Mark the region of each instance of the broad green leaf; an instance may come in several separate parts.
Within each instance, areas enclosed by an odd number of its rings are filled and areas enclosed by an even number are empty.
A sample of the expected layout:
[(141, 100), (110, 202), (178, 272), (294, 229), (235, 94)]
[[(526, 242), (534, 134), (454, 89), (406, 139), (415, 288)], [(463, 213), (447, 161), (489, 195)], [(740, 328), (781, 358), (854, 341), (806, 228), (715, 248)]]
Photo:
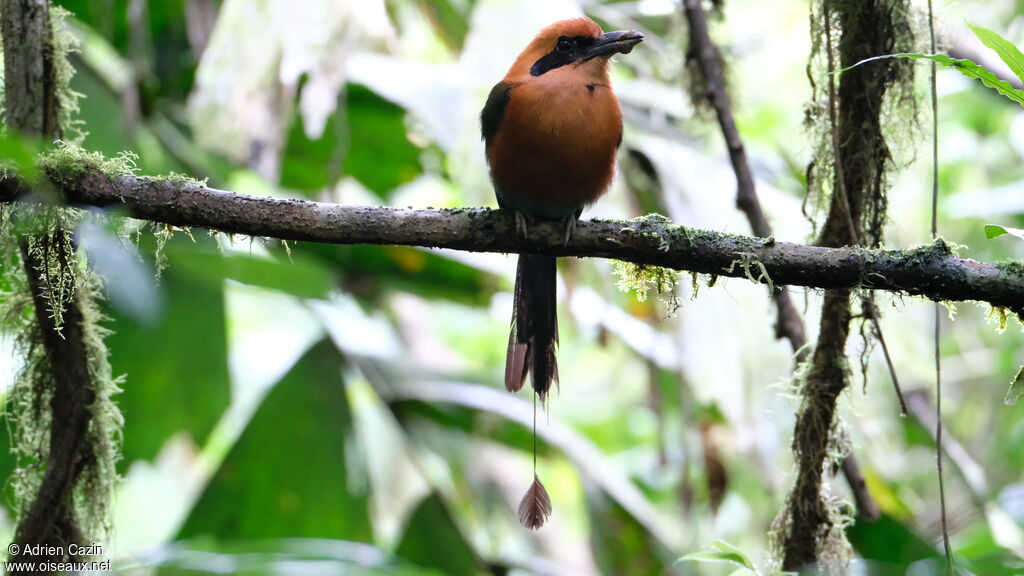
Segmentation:
[(746, 554), (739, 548), (729, 543), (722, 540), (716, 540), (709, 545), (717, 550), (704, 552), (700, 552), (688, 554), (679, 559), (682, 561), (692, 561), (725, 562), (735, 564), (756, 573), (756, 567)]
[(9, 432), (9, 423), (5, 420), (4, 425), (0, 425), (0, 482), (2, 482), (0, 489), (0, 496), (2, 508), (7, 510), (12, 518), (16, 516), (14, 506), (16, 501), (13, 489), (13, 484), (7, 479), (10, 479), (17, 466), (17, 461), (14, 454), (11, 451), (11, 438)]
[(419, 504), (406, 524), (403, 539), (396, 550), (396, 554), (419, 565), (438, 569), (447, 575), (458, 576), (462, 575), (471, 576), (487, 572), (487, 567), (458, 527), (445, 504), (437, 493), (432, 493)]
[[(123, 392), (115, 398), (125, 417), (123, 454), (125, 467), (136, 459), (152, 459), (172, 434), (187, 431), (196, 443), (202, 445), (229, 404), (230, 382), (227, 363), (226, 313), (222, 287), (194, 282), (172, 266), (163, 272), (158, 292), (162, 295), (162, 312), (153, 323), (143, 323), (111, 306), (105, 307), (105, 314), (113, 320), (105, 325), (113, 332), (106, 338), (113, 374), (126, 376)], [(174, 238), (167, 245), (191, 242), (186, 238)]]
[[(414, 400), (398, 400), (388, 405), (399, 422), (406, 424), (414, 422), (417, 418), (429, 420), (447, 429), (460, 431), (467, 435), (478, 435), (491, 441), (517, 448), (532, 446), (534, 441), (532, 426), (504, 419), (495, 414), (454, 405), (442, 405)], [(539, 457), (546, 457), (555, 454), (554, 449), (542, 435), (537, 438), (537, 452)]]
[(368, 542), (373, 539), (364, 479), (347, 464), (359, 459), (353, 452), (353, 424), (342, 375), (343, 359), (329, 340), (323, 340), (308, 351), (269, 393), (211, 480), (178, 535), (178, 540), (210, 534), (222, 539), (288, 538), (292, 537), (331, 538)]
[(752, 570), (757, 570), (754, 564), (749, 558), (740, 548), (724, 540), (716, 540), (710, 545), (723, 554), (729, 555), (738, 558), (741, 565)]
[(998, 225), (989, 224), (985, 226), (985, 231), (987, 239), (992, 239), (1007, 234), (1009, 234), (1018, 238), (1024, 240), (1024, 230), (1015, 228)]
[(419, 161), (420, 150), (408, 140), (404, 110), (361, 85), (348, 84), (344, 100), (344, 106), (329, 117), (322, 133), (317, 139), (307, 137), (302, 116), (296, 112), (296, 120), (292, 125), (282, 160), (281, 186), (311, 193), (332, 186), (343, 175), (351, 176), (382, 198), (397, 186), (415, 179), (422, 171)]
[(39, 146), (36, 141), (11, 133), (0, 135), (0, 172), (7, 170), (12, 170), (18, 173), (26, 180), (31, 182), (35, 179), (36, 171), (35, 155), (39, 152)]
[(955, 69), (968, 78), (980, 80), (986, 86), (993, 89), (1001, 95), (1019, 104), (1024, 106), (1024, 91), (1015, 89), (1007, 82), (998, 78), (997, 76), (980, 65), (968, 59), (956, 59), (944, 54), (902, 53), (874, 57), (866, 59), (840, 71), (840, 73), (873, 61), (890, 58), (921, 59), (930, 60), (946, 67)]
[(226, 278), (245, 284), (275, 290), (302, 298), (324, 299), (337, 284), (335, 277), (321, 262), (302, 254), (297, 254), (290, 260), (284, 255), (278, 258), (251, 255), (240, 252), (228, 251), (221, 253), (209, 247), (177, 245), (167, 250), (170, 266), (179, 270), (182, 274), (211, 286), (219, 286)]
[(582, 478), (587, 501), (587, 510), (590, 521), (590, 540), (592, 553), (603, 574), (613, 574), (625, 576), (658, 576), (666, 573), (672, 563), (668, 549), (660, 544), (637, 519), (595, 484), (592, 479)]
[(438, 34), (452, 49), (457, 51), (461, 50), (469, 29), (470, 12), (472, 8), (472, 2), (453, 2), (449, 0), (420, 0), (416, 3), (424, 13)]
[(300, 243), (292, 246), (293, 257), (298, 258), (300, 254), (314, 255), (329, 263), (342, 277), (342, 283), (346, 290), (364, 301), (373, 301), (393, 291), (408, 292), (426, 298), (439, 298), (472, 305), (486, 305), (499, 286), (495, 277), (472, 266), (426, 249), (400, 246), (352, 245), (348, 246), (310, 243)]
[(923, 539), (902, 524), (883, 512), (880, 518), (874, 521), (859, 521), (847, 529), (847, 535), (856, 552), (866, 560), (877, 562), (881, 565), (889, 565), (891, 571), (881, 573), (902, 574), (909, 565), (920, 560), (939, 558), (939, 554), (932, 544)]
[(139, 153), (138, 165), (143, 174), (160, 174), (172, 171), (188, 172), (187, 168), (155, 137), (144, 122), (140, 122), (134, 131), (125, 130), (125, 109), (120, 95), (114, 94), (97, 73), (87, 66), (81, 66), (71, 80), (71, 88), (87, 96), (79, 100), (80, 112), (77, 117), (85, 121), (84, 131), (88, 133), (82, 145), (88, 149), (101, 152), (111, 157), (126, 149)]
[(397, 186), (412, 181), (423, 172), (420, 163), (420, 150), (409, 141), (407, 134), (406, 111), (363, 86), (350, 84), (347, 91), (347, 152), (344, 162), (344, 173), (354, 177), (371, 190), (383, 197)]
[(983, 27), (968, 23), (968, 25), (983, 44), (997, 53), (1001, 59), (1013, 72), (1024, 83), (1024, 54), (1013, 44), (994, 31), (988, 29)]
[(1005, 404), (1010, 405), (1016, 405), (1024, 393), (1024, 365), (1022, 365), (1011, 383), (1004, 399)]

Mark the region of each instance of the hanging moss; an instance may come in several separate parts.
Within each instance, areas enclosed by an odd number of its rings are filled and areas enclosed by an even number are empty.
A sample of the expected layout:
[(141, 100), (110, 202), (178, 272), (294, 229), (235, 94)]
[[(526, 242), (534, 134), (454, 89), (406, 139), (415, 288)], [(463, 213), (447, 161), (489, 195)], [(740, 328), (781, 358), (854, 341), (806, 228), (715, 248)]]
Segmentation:
[[(816, 149), (807, 170), (808, 196), (805, 213), (816, 219), (822, 213), (827, 214), (817, 239), (820, 245), (839, 248), (850, 245), (880, 247), (886, 215), (889, 174), (895, 166), (889, 136), (911, 134), (916, 110), (912, 80), (913, 68), (909, 63), (890, 59), (852, 70), (836, 79), (830, 71), (845, 68), (870, 57), (914, 49), (908, 2), (901, 0), (821, 0), (813, 4), (811, 18), (812, 53), (808, 66), (813, 98), (805, 113), (806, 124)], [(829, 290), (824, 297), (819, 334), (794, 432), (793, 450), (799, 469), (786, 505), (777, 520), (776, 531), (783, 543), (775, 548), (784, 568), (795, 571), (815, 562), (824, 573), (844, 574), (850, 555), (841, 514), (837, 516), (829, 485), (822, 477), (837, 451), (832, 437), (822, 433), (837, 424), (836, 402), (850, 379), (845, 349), (851, 326), (851, 290)], [(944, 244), (930, 246), (910, 258), (928, 258), (950, 248)]]
[[(812, 90), (812, 100), (805, 106), (804, 121), (814, 152), (807, 169), (807, 193), (804, 212), (818, 231), (820, 215), (825, 211), (834, 223), (831, 231), (822, 230), (822, 243), (826, 243), (842, 227), (842, 236), (848, 236), (851, 221), (858, 237), (847, 243), (876, 246), (882, 243), (882, 231), (887, 215), (888, 174), (901, 162), (897, 157), (913, 158), (913, 144), (918, 125), (913, 63), (900, 59), (881, 60), (839, 76), (836, 91), (838, 106), (834, 123), (830, 117), (829, 84), (831, 70), (844, 68), (869, 57), (913, 50), (916, 42), (909, 4), (899, 0), (820, 0), (811, 6), (810, 24), (812, 44), (807, 70)], [(837, 131), (843, 175), (836, 173), (833, 131)], [(832, 202), (833, 195), (845, 188), (850, 197), (849, 206), (842, 202)], [(825, 6), (830, 6), (831, 14), (825, 15)]]
[(65, 141), (80, 144), (87, 134), (84, 130), (84, 121), (78, 118), (80, 111), (78, 100), (85, 95), (71, 89), (71, 80), (76, 71), (68, 59), (71, 54), (79, 52), (80, 41), (66, 26), (66, 21), (70, 13), (64, 8), (57, 6), (50, 6), (51, 37), (53, 52), (53, 62), (55, 78), (55, 92), (58, 110), (57, 119)]
[[(57, 387), (55, 373), (58, 369), (47, 356), (44, 330), (74, 333), (81, 341), (88, 402), (84, 433), (71, 470), (71, 488), (62, 501), (47, 505), (66, 510), (69, 517), (60, 519), (60, 527), (50, 527), (47, 538), (103, 542), (107, 539), (111, 523), (111, 506), (123, 419), (111, 398), (120, 391), (119, 380), (112, 375), (103, 339), (107, 332), (97, 303), (103, 298), (101, 284), (72, 242), (72, 232), (83, 217), (80, 211), (58, 206), (14, 204), (0, 208), (0, 254), (3, 291), (0, 295), (0, 319), (13, 337), (16, 352), (24, 358), (24, 365), (8, 394), (5, 409), (18, 466), (10, 481), (20, 527), (34, 505), (50, 459), (51, 432), (56, 429), (51, 410)], [(63, 26), (68, 12), (56, 7), (50, 9), (51, 43), (55, 98), (60, 129), (73, 143), (84, 137), (81, 121), (77, 120), (79, 94), (69, 87), (74, 72), (67, 55), (77, 49), (77, 39)], [(49, 166), (69, 167), (73, 161), (110, 170), (134, 169), (134, 158), (124, 155), (113, 161), (103, 161), (70, 144), (63, 144), (36, 159), (44, 170)], [(41, 325), (36, 306), (45, 306), (46, 329)], [(36, 291), (26, 274), (26, 260), (35, 263), (31, 270)]]

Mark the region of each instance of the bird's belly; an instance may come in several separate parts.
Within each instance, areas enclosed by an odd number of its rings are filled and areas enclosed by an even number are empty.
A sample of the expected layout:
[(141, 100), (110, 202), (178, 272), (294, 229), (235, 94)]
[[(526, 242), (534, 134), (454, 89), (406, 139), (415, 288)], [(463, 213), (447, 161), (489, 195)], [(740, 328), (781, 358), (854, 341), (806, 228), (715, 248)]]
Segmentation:
[[(585, 100), (566, 107), (554, 106), (517, 113), (511, 110), (488, 151), (492, 179), (500, 203), (531, 215), (552, 218), (565, 218), (598, 199), (608, 188), (614, 174), (615, 156), (621, 131), (621, 121), (617, 101), (607, 102), (596, 101), (605, 106), (596, 106)], [(510, 105), (517, 103), (515, 94)]]

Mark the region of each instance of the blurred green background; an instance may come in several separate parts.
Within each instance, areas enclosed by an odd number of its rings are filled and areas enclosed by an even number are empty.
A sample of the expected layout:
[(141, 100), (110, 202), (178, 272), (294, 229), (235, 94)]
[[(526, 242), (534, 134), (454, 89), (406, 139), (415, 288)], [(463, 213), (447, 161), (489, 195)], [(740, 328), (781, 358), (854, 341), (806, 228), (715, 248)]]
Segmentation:
[[(531, 399), (502, 389), (515, 257), (381, 246), (322, 246), (174, 231), (158, 257), (156, 236), (144, 228), (132, 266), (100, 266), (135, 246), (85, 242), (99, 272), (108, 279), (111, 364), (126, 380), (117, 399), (126, 419), (111, 555), (122, 574), (663, 574), (730, 574), (736, 566), (674, 561), (722, 538), (762, 565), (768, 557), (766, 535), (790, 485), (790, 434), (798, 401), (790, 385), (792, 350), (773, 336), (774, 311), (764, 289), (743, 280), (680, 282), (678, 311), (619, 292), (607, 261), (565, 259), (560, 264), (561, 388), (538, 423), (539, 472), (555, 504), (550, 524), (534, 534), (517, 525), (515, 507), (531, 479)], [(683, 88), (684, 21), (678, 1), (542, 0), (64, 0), (82, 51), (73, 58), (88, 148), (111, 154), (133, 149), (142, 174), (187, 173), (234, 192), (345, 203), (427, 207), (493, 205), (477, 118), (487, 94), (539, 27), (584, 12), (609, 29), (636, 28), (648, 39), (613, 68), (626, 122), (619, 174), (611, 192), (584, 216), (630, 218), (655, 209), (686, 225), (746, 234), (749, 226), (734, 206), (735, 183), (713, 116), (696, 110)], [(947, 495), (954, 550), (972, 572), (991, 575), (1024, 573), (1024, 408), (1002, 403), (1008, 382), (1024, 359), (1021, 326), (1012, 322), (1002, 335), (983, 306), (963, 302), (943, 330), (944, 403), (950, 443)], [(808, 3), (729, 0), (711, 32), (727, 54), (735, 112), (757, 175), (760, 196), (780, 240), (808, 242), (813, 228), (802, 213), (804, 165), (813, 151), (803, 123), (807, 99)], [(854, 384), (841, 401), (845, 426), (884, 518), (850, 529), (860, 574), (928, 574), (940, 535), (931, 433), (915, 417), (901, 418), (880, 354), (872, 355), (861, 387), (862, 339), (850, 338)], [(983, 224), (1024, 226), (1024, 115), (1019, 108), (950, 71), (940, 71), (941, 232), (969, 257), (990, 262), (1024, 255), (1024, 244), (1009, 236), (986, 241)], [(909, 247), (929, 241), (929, 121), (923, 104), (920, 124), (895, 139), (899, 166), (889, 199), (888, 247)], [(905, 389), (926, 412), (932, 403), (931, 304), (880, 293), (885, 333)], [(1024, 20), (1019, 1), (938, 2), (941, 33), (955, 43), (965, 17), (1021, 43)], [(812, 336), (816, 333), (819, 293), (797, 288), (793, 294)], [(21, 365), (0, 332), (0, 389), (8, 385)], [(0, 514), (0, 536), (14, 533), (9, 513)], [(831, 483), (836, 497), (851, 498), (844, 482)], [(917, 66), (923, 98), (927, 67)]]

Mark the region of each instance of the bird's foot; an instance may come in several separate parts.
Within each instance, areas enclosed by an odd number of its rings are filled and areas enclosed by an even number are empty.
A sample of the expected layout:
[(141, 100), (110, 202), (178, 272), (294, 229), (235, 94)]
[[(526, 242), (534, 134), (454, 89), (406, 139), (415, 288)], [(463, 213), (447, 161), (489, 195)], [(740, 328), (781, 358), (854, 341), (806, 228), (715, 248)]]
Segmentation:
[(517, 236), (519, 236), (523, 239), (528, 239), (527, 226), (527, 220), (526, 215), (517, 210), (513, 213), (515, 214), (515, 228)]
[(575, 230), (576, 223), (581, 214), (582, 211), (578, 211), (572, 214), (571, 214), (565, 218), (565, 228), (564, 245), (567, 246)]

